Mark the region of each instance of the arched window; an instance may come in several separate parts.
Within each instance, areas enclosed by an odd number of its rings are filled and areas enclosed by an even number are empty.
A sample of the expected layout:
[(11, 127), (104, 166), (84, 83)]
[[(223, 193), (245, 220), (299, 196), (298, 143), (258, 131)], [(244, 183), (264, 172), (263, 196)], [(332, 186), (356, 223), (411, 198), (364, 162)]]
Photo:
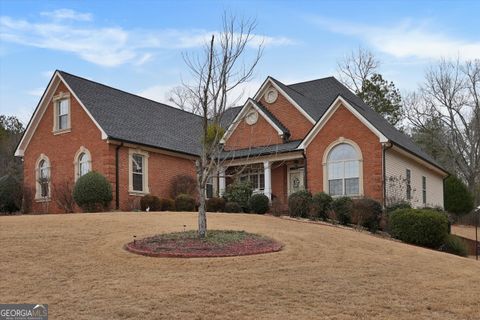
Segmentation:
[(80, 177), (84, 175), (90, 171), (90, 160), (88, 155), (84, 152), (83, 152), (79, 155), (78, 160), (78, 176)]
[(360, 164), (361, 156), (357, 150), (351, 145), (347, 143), (340, 143), (333, 147), (330, 151), (327, 158), (328, 186), (329, 194), (333, 196), (343, 196), (341, 195), (351, 196), (360, 194)]
[(47, 199), (50, 195), (50, 182), (51, 178), (50, 171), (50, 163), (48, 157), (42, 154), (37, 161), (36, 172), (36, 199)]
[(91, 156), (89, 150), (82, 146), (78, 150), (75, 155), (74, 161), (75, 173), (74, 171), (75, 177), (75, 181), (80, 177), (84, 175), (92, 170), (92, 165)]

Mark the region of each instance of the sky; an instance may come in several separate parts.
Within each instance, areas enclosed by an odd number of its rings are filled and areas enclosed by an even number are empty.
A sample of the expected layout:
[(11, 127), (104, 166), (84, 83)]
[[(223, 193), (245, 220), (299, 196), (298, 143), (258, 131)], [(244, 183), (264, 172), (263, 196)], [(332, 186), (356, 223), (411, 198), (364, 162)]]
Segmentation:
[(259, 43), (263, 43), (264, 51), (253, 78), (244, 88), (243, 101), (254, 94), (266, 77), (270, 75), (286, 84), (337, 75), (337, 63), (346, 55), (360, 47), (370, 50), (381, 62), (379, 70), (386, 80), (393, 81), (402, 92), (413, 90), (422, 83), (426, 69), (443, 58), (480, 59), (480, 1), (386, 1), (155, 1), (151, 0), (121, 1), (98, 0), (94, 1), (42, 1), (0, 0), (0, 114), (14, 115), (27, 123), (56, 68), (161, 102), (168, 103), (168, 92), (174, 87), (191, 80), (191, 76), (183, 58), (185, 54), (197, 54), (210, 36), (221, 29), (221, 19), (224, 12), (240, 17), (256, 19), (255, 37), (247, 50), (247, 56), (254, 53)]

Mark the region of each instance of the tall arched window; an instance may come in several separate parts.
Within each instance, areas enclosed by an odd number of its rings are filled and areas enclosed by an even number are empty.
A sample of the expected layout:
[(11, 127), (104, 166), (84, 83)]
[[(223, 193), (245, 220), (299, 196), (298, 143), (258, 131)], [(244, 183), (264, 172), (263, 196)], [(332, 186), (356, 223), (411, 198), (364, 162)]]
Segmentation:
[(50, 194), (50, 182), (51, 178), (50, 169), (50, 163), (48, 157), (42, 154), (37, 161), (36, 172), (36, 199), (45, 199), (49, 198)]
[(342, 195), (351, 196), (360, 194), (360, 164), (361, 156), (353, 146), (347, 143), (340, 143), (331, 149), (327, 158), (328, 186), (329, 194), (333, 196), (340, 196)]
[(92, 161), (91, 156), (89, 150), (82, 146), (78, 150), (75, 155), (74, 161), (75, 173), (74, 171), (75, 176), (75, 180), (84, 175), (92, 170)]
[(88, 154), (87, 154), (84, 152), (83, 152), (79, 155), (78, 160), (78, 176), (80, 177), (84, 175), (90, 171), (90, 160)]

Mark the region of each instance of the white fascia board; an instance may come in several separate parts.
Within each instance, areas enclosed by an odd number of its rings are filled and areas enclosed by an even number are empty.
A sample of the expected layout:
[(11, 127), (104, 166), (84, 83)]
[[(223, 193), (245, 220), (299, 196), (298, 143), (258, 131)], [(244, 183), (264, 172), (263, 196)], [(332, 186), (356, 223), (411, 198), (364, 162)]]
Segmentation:
[(381, 143), (385, 143), (389, 141), (383, 134), (364, 117), (347, 101), (342, 97), (338, 96), (331, 105), (330, 105), (325, 113), (310, 132), (307, 135), (297, 149), (303, 149), (307, 148), (310, 143), (321, 130), (335, 112), (339, 107), (341, 105), (345, 106), (348, 110), (378, 137)]

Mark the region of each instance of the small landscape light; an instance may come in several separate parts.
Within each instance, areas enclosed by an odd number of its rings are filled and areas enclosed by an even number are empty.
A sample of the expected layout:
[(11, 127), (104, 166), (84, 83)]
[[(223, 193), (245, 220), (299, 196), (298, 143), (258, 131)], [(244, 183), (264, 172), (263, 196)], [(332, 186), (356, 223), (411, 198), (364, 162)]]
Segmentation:
[(136, 241), (136, 235), (133, 235), (134, 241), (133, 241), (135, 245)]

